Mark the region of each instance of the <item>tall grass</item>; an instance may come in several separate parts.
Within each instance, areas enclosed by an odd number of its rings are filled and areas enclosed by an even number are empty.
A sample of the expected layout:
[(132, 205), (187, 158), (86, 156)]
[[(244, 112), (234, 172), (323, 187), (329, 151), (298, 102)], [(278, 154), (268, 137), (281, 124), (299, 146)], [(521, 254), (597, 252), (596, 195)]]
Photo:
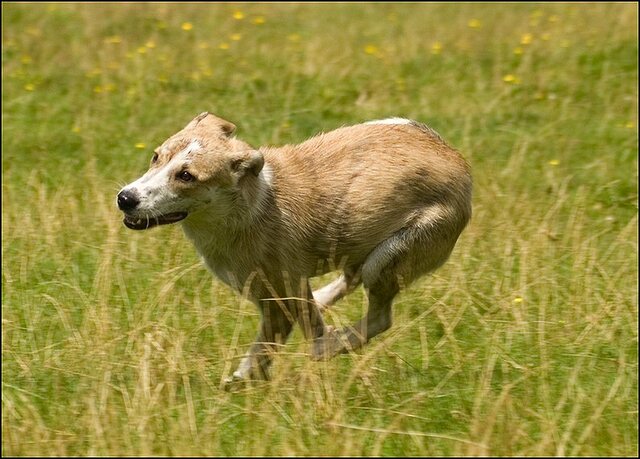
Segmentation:
[[(2, 305), (2, 453), (8, 455), (634, 455), (638, 454), (637, 19), (636, 4), (462, 4), (3, 4)], [(415, 118), (431, 125), (470, 160), (474, 175), (474, 216), (446, 266), (397, 297), (393, 328), (359, 352), (322, 363), (309, 361), (307, 344), (298, 330), (276, 360), (272, 380), (229, 393), (219, 389), (254, 337), (259, 313), (208, 274), (176, 225), (139, 233), (125, 229), (114, 203), (116, 190), (145, 171), (151, 149), (204, 109), (237, 122), (240, 137), (256, 145), (298, 142), (317, 132), (368, 119), (397, 115)], [(360, 290), (329, 311), (327, 321), (344, 324), (360, 316), (367, 303)]]

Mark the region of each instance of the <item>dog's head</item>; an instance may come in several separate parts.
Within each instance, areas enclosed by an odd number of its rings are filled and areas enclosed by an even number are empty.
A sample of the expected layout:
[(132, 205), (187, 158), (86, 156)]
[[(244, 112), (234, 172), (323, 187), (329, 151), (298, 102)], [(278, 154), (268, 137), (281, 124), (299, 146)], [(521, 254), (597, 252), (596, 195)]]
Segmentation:
[(233, 136), (235, 127), (232, 123), (205, 112), (196, 117), (183, 129), (168, 139), (154, 151), (149, 170), (141, 177), (123, 188), (117, 195), (117, 205), (125, 214), (124, 223), (128, 228), (140, 230), (163, 224), (175, 223), (206, 207), (223, 216), (228, 214), (236, 196), (247, 183), (258, 178), (265, 162), (261, 153)]

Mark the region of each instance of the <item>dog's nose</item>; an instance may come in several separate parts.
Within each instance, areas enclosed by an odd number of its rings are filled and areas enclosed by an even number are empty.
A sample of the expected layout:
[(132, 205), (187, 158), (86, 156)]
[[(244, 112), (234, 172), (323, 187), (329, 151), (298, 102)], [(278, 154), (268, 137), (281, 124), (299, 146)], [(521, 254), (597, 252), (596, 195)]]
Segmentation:
[(118, 194), (117, 199), (118, 207), (123, 211), (127, 211), (132, 210), (136, 208), (140, 202), (138, 197), (136, 193), (130, 190), (123, 190)]

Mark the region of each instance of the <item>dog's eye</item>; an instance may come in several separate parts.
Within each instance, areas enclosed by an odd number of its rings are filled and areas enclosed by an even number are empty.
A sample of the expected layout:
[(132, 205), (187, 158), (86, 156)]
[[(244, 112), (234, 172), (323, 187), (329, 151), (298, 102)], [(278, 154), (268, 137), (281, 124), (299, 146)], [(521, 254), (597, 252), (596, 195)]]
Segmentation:
[(156, 153), (155, 152), (151, 160), (151, 162), (152, 164), (157, 162), (158, 158), (158, 154)]
[(194, 181), (195, 177), (187, 171), (183, 171), (179, 173), (178, 173), (176, 177), (180, 180), (186, 182)]

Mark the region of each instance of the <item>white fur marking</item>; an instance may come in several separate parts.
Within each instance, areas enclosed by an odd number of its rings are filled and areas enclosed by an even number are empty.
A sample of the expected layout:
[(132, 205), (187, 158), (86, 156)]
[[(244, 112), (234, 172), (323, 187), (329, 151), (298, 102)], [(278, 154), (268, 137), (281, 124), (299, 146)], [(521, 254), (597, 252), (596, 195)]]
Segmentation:
[(259, 210), (263, 208), (268, 191), (272, 188), (273, 176), (273, 171), (270, 165), (265, 162), (262, 169), (259, 174), (258, 179), (258, 185), (257, 194), (255, 200), (256, 204), (254, 210)]
[(196, 150), (202, 149), (202, 146), (198, 140), (194, 139), (189, 144), (183, 151), (184, 152), (190, 153)]
[(260, 176), (263, 183), (269, 187), (273, 186), (272, 185), (273, 179), (273, 171), (271, 167), (266, 161), (260, 173)]
[(142, 198), (140, 206), (140, 210), (147, 210), (156, 209), (157, 203), (169, 200), (175, 196), (173, 192), (168, 186), (171, 174), (175, 167), (176, 162), (186, 162), (188, 155), (192, 152), (202, 148), (200, 141), (193, 139), (185, 148), (179, 152), (166, 164), (160, 169), (153, 172), (149, 171), (136, 181), (125, 187), (125, 189), (134, 189), (140, 194)]
[(347, 290), (347, 283), (344, 275), (340, 275), (337, 279), (313, 292), (313, 296), (316, 302), (319, 303), (320, 307), (327, 307), (334, 303), (339, 296), (345, 291)]
[(377, 125), (375, 124), (384, 125), (408, 124), (410, 124), (412, 121), (404, 118), (394, 117), (393, 118), (389, 118), (380, 120), (374, 120), (366, 122), (363, 124), (370, 125)]

